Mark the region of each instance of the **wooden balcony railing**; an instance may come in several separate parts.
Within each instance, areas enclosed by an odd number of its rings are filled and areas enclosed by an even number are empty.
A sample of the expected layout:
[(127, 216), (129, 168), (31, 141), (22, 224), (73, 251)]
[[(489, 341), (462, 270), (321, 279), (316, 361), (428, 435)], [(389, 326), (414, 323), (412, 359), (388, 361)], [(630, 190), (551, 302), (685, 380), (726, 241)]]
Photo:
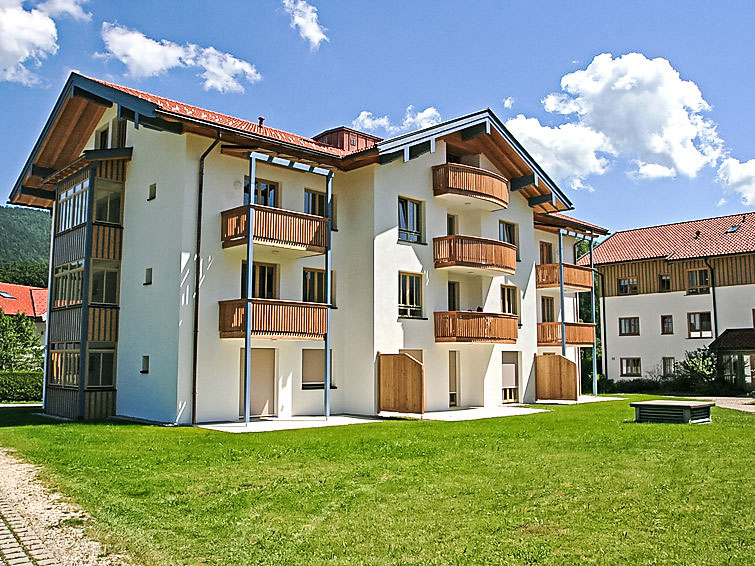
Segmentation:
[[(295, 211), (260, 205), (254, 205), (254, 239), (256, 243), (300, 249), (318, 253), (325, 253), (327, 245), (327, 218)], [(223, 248), (246, 244), (248, 235), (247, 220), (247, 206), (242, 206), (221, 212), (222, 229), (221, 238)]]
[[(570, 289), (587, 291), (591, 289), (593, 276), (590, 268), (564, 263), (564, 286)], [(536, 288), (551, 288), (560, 286), (560, 264), (557, 263), (553, 264), (542, 264), (536, 265)]]
[(435, 342), (474, 342), (497, 343), (515, 343), (518, 335), (518, 317), (513, 315), (467, 311), (434, 312), (435, 336)]
[[(569, 346), (592, 346), (594, 339), (594, 325), (590, 323), (573, 323), (565, 322), (566, 336), (566, 344)], [(560, 346), (562, 341), (561, 336), (562, 322), (546, 322), (544, 323), (538, 323), (537, 330), (538, 346)]]
[(473, 267), (504, 271), (510, 273), (514, 273), (516, 269), (516, 245), (496, 240), (469, 236), (453, 235), (433, 238), (433, 248), (435, 268), (458, 266)]
[(508, 206), (509, 198), (508, 180), (495, 173), (468, 165), (446, 163), (432, 168), (433, 174), (433, 187), (435, 195), (449, 194), (448, 193), (474, 197), (492, 202), (504, 208)]
[[(252, 299), (252, 336), (259, 337), (316, 340), (322, 339), (327, 331), (327, 304), (267, 299)], [(221, 338), (243, 338), (245, 334), (245, 307), (246, 299), (219, 301), (219, 330)]]

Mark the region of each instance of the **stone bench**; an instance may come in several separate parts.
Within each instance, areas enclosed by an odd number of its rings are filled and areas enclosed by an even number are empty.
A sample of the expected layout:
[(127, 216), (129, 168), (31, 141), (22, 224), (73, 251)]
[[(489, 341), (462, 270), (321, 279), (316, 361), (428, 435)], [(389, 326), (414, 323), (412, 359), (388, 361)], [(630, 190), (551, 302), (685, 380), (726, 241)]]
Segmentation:
[(650, 400), (652, 401), (633, 402), (629, 405), (635, 408), (635, 422), (676, 423), (706, 423), (711, 422), (710, 408), (716, 404), (713, 402), (699, 401)]

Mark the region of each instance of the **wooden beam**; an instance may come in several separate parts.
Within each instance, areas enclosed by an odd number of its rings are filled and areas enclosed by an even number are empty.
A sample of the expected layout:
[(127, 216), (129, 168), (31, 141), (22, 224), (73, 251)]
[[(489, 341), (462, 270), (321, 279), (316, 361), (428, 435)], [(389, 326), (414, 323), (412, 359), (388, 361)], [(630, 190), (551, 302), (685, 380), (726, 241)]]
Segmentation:
[(56, 169), (47, 167), (43, 167), (32, 163), (31, 168), (31, 176), (36, 176), (42, 178), (47, 177), (55, 173)]
[(21, 194), (31, 197), (49, 200), (53, 200), (55, 197), (54, 191), (50, 191), (39, 188), (25, 186), (21, 186)]
[(461, 137), (462, 141), (468, 141), (478, 136), (483, 134), (488, 133), (488, 127), (487, 122), (478, 124), (465, 129), (461, 130)]
[(523, 177), (512, 178), (510, 181), (510, 191), (519, 191), (527, 187), (532, 186), (537, 186), (538, 182), (538, 177), (536, 173), (531, 173), (533, 174), (522, 176)]
[(86, 150), (83, 152), (86, 159), (91, 161), (100, 160), (125, 159), (129, 159), (132, 157), (133, 147), (125, 147), (121, 148), (102, 149), (92, 150)]
[(551, 193), (530, 197), (528, 200), (528, 206), (533, 207), (547, 203), (552, 204), (553, 200), (553, 195)]
[(112, 106), (112, 102), (102, 97), (85, 90), (77, 86), (74, 86), (72, 95), (77, 98), (81, 98), (87, 101), (92, 102), (98, 105), (108, 108)]
[(381, 154), (379, 158), (380, 164), (386, 164), (403, 158), (404, 154), (403, 150), (385, 154)]

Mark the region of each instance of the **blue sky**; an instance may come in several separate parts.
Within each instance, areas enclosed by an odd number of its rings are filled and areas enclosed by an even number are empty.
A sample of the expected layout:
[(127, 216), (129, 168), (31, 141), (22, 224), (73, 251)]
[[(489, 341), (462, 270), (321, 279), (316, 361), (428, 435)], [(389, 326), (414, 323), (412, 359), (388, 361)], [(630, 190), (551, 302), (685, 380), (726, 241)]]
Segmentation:
[(0, 115), (5, 133), (0, 140), (0, 198), (4, 203), (71, 69), (250, 120), (265, 115), (267, 125), (309, 136), (338, 125), (357, 126), (383, 137), (489, 106), (558, 181), (577, 207), (573, 214), (613, 230), (751, 210), (755, 207), (755, 107), (751, 101), (755, 85), (755, 4), (751, 2), (576, 2), (341, 2), (325, 0), (257, 0), (253, 2), (108, 2), (68, 0), (27, 1), (0, 0)]

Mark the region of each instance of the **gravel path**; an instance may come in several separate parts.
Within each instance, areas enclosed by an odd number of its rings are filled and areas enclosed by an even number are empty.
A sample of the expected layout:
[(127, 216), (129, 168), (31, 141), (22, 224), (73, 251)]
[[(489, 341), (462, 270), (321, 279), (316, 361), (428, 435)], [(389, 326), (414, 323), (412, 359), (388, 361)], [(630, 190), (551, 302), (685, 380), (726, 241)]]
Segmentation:
[(67, 501), (60, 495), (45, 488), (37, 478), (37, 468), (20, 460), (4, 449), (0, 449), (0, 564), (11, 566), (124, 566), (133, 564), (123, 555), (110, 553), (104, 545), (87, 537), (83, 527), (90, 519), (84, 511)]
[(716, 406), (740, 411), (750, 413), (755, 413), (755, 399), (748, 397), (722, 397), (700, 396), (695, 398), (702, 400), (707, 400), (715, 402)]

